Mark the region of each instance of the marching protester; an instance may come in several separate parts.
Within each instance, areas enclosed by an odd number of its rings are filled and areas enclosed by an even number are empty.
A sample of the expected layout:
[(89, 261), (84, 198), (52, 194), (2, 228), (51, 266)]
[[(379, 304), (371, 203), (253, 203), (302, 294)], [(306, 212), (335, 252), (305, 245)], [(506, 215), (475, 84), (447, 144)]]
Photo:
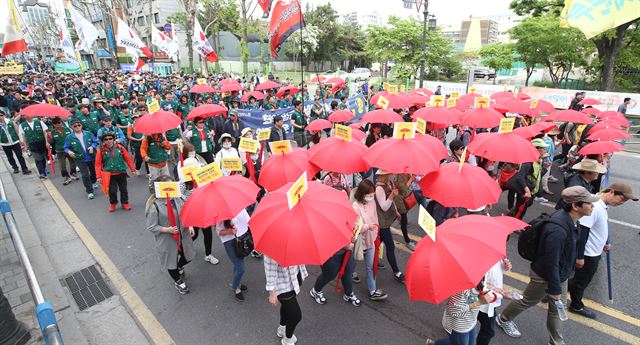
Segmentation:
[(27, 175), (31, 173), (27, 166), (22, 153), (22, 148), (25, 144), (20, 139), (18, 134), (20, 130), (16, 130), (16, 124), (12, 118), (7, 119), (5, 112), (0, 111), (0, 145), (1, 145), (9, 163), (13, 169), (13, 173), (17, 174), (21, 171), (16, 163), (16, 159), (17, 159), (23, 174)]
[[(71, 134), (71, 130), (63, 124), (62, 120), (57, 117), (52, 120), (53, 128), (51, 132), (51, 143), (56, 152), (56, 157), (58, 161), (59, 169), (63, 178), (63, 185), (67, 185), (74, 180), (80, 179), (77, 177), (75, 160), (68, 155), (64, 150), (64, 146), (67, 136)], [(67, 161), (69, 166), (67, 170)]]
[(105, 132), (100, 138), (101, 144), (97, 150), (95, 162), (95, 173), (101, 176), (101, 183), (107, 186), (110, 205), (108, 212), (114, 212), (118, 203), (118, 190), (120, 193), (120, 202), (123, 210), (130, 211), (129, 198), (127, 183), (128, 176), (126, 170), (128, 167), (134, 177), (136, 172), (133, 162), (129, 153), (124, 146), (116, 142), (116, 135), (111, 132)]
[(26, 143), (31, 154), (35, 162), (39, 175), (40, 179), (47, 179), (47, 152), (50, 148), (50, 146), (46, 139), (47, 139), (47, 133), (49, 130), (46, 124), (39, 119), (32, 116), (25, 116), (25, 121), (20, 124), (19, 129), (19, 134), (22, 139), (20, 140)]
[(141, 142), (140, 151), (142, 158), (146, 162), (149, 169), (150, 181), (154, 180), (161, 176), (169, 175), (168, 163), (169, 157), (167, 151), (171, 149), (171, 145), (164, 135), (159, 133), (156, 133), (149, 136), (144, 136)]
[(306, 143), (305, 130), (306, 125), (307, 127), (307, 120), (306, 115), (304, 112), (303, 106), (301, 101), (296, 100), (293, 104), (295, 109), (291, 118), (291, 125), (293, 128), (293, 138), (299, 148), (305, 147)]
[(233, 276), (231, 284), (231, 287), (234, 292), (236, 300), (241, 302), (245, 300), (243, 293), (248, 288), (243, 284), (241, 284), (242, 277), (245, 271), (244, 256), (240, 253), (236, 247), (236, 240), (249, 232), (248, 224), (250, 217), (246, 210), (244, 209), (233, 218), (217, 224), (216, 229), (226, 253), (233, 265)]
[(76, 162), (76, 166), (79, 168), (83, 184), (89, 200), (94, 199), (94, 189), (98, 187), (97, 182), (97, 178), (95, 168), (95, 155), (98, 144), (99, 144), (97, 139), (92, 132), (83, 130), (82, 123), (79, 119), (73, 119), (71, 123), (72, 133), (65, 138), (64, 151)]
[(222, 159), (227, 158), (235, 158), (240, 159), (239, 153), (237, 149), (233, 145), (236, 140), (233, 136), (227, 133), (223, 133), (219, 140), (221, 148), (215, 155), (215, 162), (220, 166), (221, 170), (225, 176), (230, 175), (232, 172), (222, 168)]
[[(381, 169), (376, 172), (377, 179), (375, 193), (375, 198), (380, 229), (380, 238), (384, 245), (388, 262), (392, 269), (394, 277), (399, 283), (404, 283), (404, 276), (397, 264), (395, 253), (395, 245), (390, 228), (394, 221), (400, 217), (395, 205), (394, 200), (399, 193), (398, 188), (390, 179), (391, 173)], [(378, 267), (384, 267), (380, 262)]]
[(198, 118), (200, 117), (194, 119), (195, 128), (185, 132), (184, 136), (195, 148), (196, 153), (203, 158), (208, 165), (214, 161), (214, 146), (212, 140), (213, 135), (214, 137), (214, 131), (206, 128), (204, 118)]

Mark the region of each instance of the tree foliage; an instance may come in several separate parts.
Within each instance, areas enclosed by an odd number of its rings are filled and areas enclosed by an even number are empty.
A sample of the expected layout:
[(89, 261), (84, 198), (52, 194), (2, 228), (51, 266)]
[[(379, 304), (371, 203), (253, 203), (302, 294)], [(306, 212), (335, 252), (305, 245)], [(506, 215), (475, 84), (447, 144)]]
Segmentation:
[[(509, 43), (497, 43), (482, 47), (479, 54), (482, 59), (482, 64), (490, 68), (494, 69), (496, 73), (500, 70), (505, 69), (511, 69), (512, 65), (515, 61), (514, 54), (515, 53), (513, 44)], [(493, 78), (494, 85), (496, 82), (496, 78)]]
[(282, 51), (285, 55), (292, 56), (296, 62), (300, 58), (301, 48), (303, 56), (308, 56), (318, 48), (319, 42), (318, 38), (320, 31), (315, 25), (306, 25), (302, 30), (298, 30), (291, 34), (282, 47)]

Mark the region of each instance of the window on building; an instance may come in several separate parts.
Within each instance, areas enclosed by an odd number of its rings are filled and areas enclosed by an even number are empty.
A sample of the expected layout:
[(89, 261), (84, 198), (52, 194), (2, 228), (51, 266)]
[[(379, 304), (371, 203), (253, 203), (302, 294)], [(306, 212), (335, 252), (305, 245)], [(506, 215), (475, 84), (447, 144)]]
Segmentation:
[(140, 26), (145, 26), (146, 24), (145, 17), (143, 16), (137, 18), (137, 25)]
[(154, 16), (154, 22), (155, 24), (159, 24), (160, 20), (159, 22), (159, 15), (158, 13), (154, 13), (153, 18)]

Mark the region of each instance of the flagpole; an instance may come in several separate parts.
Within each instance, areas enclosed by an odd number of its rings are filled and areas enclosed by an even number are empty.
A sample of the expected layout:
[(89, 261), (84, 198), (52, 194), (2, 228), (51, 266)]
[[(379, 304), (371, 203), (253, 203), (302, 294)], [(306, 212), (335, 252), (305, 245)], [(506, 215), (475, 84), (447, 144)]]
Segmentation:
[(302, 5), (301, 7), (302, 0), (298, 1), (299, 7), (300, 27), (301, 37), (300, 47), (301, 65), (301, 99), (303, 106), (303, 110), (304, 108), (304, 65), (303, 44), (303, 30), (304, 26), (302, 14)]
[(151, 61), (151, 74), (154, 75), (155, 73), (155, 56), (153, 51), (152, 34), (154, 21), (153, 10), (153, 0), (149, 0), (149, 10), (150, 14), (149, 19), (149, 47), (152, 54)]

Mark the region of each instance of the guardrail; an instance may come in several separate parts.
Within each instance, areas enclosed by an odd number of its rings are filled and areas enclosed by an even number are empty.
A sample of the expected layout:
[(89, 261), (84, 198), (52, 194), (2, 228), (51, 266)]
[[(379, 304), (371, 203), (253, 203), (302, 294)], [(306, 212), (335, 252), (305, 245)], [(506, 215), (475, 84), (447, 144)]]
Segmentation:
[(10, 205), (7, 200), (5, 191), (1, 178), (0, 181), (0, 211), (4, 220), (5, 225), (11, 238), (25, 274), (34, 301), (36, 305), (35, 312), (45, 344), (50, 345), (63, 345), (63, 341), (58, 326), (55, 314), (52, 305), (44, 299), (41, 289), (23, 243)]

